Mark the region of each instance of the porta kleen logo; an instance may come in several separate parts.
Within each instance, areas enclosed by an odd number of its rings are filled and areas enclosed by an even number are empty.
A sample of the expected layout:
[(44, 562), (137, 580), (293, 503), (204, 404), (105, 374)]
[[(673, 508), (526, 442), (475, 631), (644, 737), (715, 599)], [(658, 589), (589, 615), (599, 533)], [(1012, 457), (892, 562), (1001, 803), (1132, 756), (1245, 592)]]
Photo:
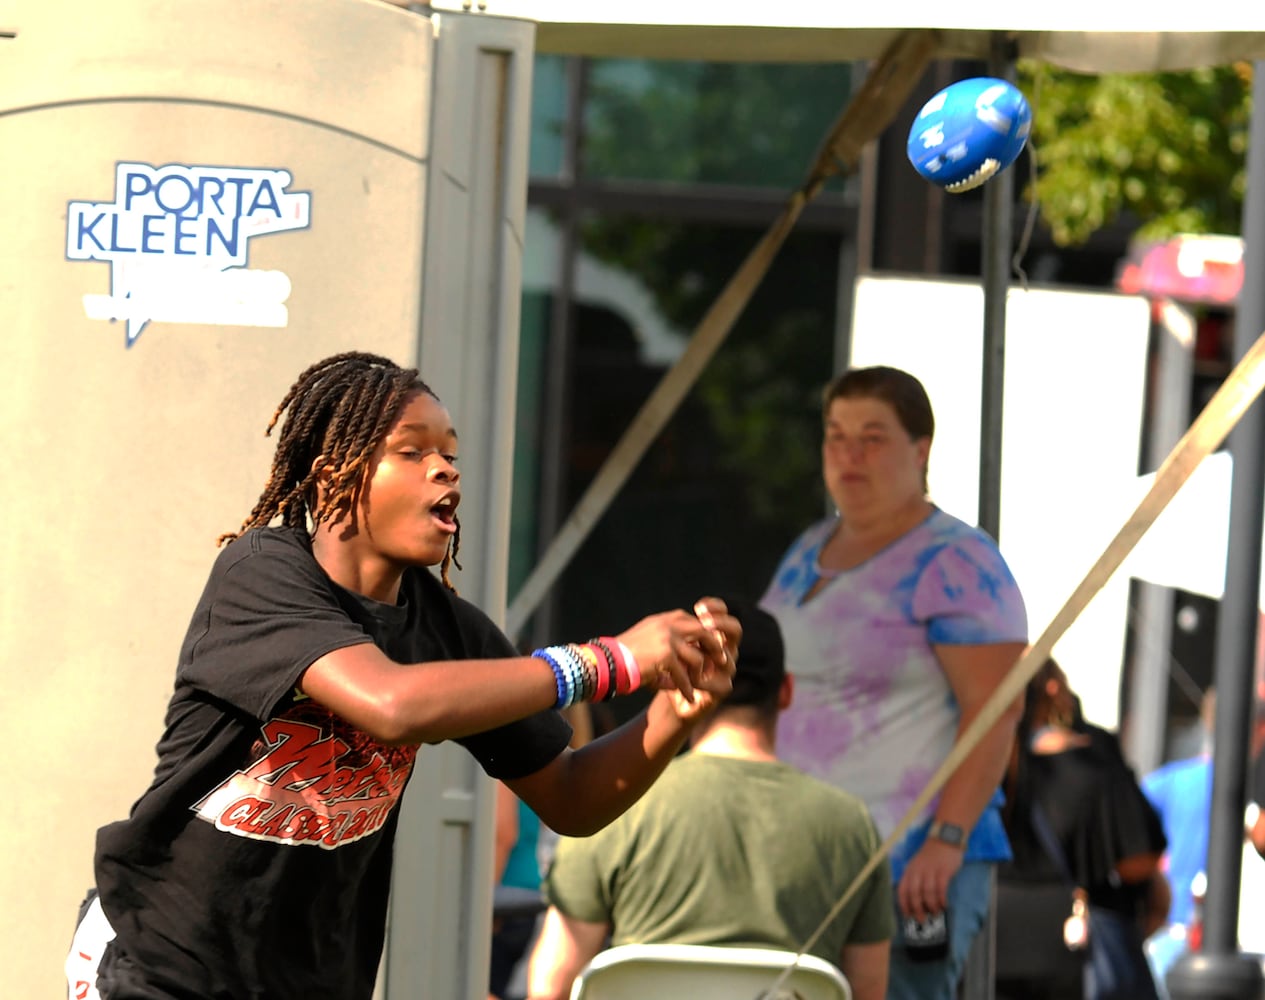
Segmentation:
[(249, 241), (255, 237), (309, 227), (311, 194), (287, 190), (293, 179), (287, 170), (170, 164), (161, 167), (122, 161), (116, 167), (114, 200), (105, 202), (71, 201), (67, 213), (67, 259), (108, 262), (111, 266), (111, 294), (85, 294), (84, 311), (92, 319), (126, 322), (126, 346), (131, 347), (149, 321), (268, 327), (287, 326), (290, 277), (282, 272), (247, 268)]

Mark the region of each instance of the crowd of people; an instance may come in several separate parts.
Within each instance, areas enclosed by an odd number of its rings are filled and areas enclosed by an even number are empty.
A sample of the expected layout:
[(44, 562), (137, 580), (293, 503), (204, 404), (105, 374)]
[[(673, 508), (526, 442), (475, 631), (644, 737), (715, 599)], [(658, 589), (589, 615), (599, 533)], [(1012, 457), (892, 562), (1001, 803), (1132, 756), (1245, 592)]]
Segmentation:
[[(925, 389), (910, 373), (884, 366), (848, 370), (823, 392), (821, 475), (834, 509), (791, 542), (759, 598), (701, 596), (691, 609), (652, 613), (620, 633), (521, 652), (483, 612), (458, 596), (448, 577), (459, 551), (457, 434), (441, 401), (416, 371), (377, 356), (350, 351), (301, 372), (267, 428), (284, 419), (269, 480), (239, 531), (226, 534), (180, 652), (154, 779), (125, 818), (98, 831), (94, 885), (82, 909), (66, 967), (70, 995), (82, 998), (301, 996), (369, 1000), (383, 946), (398, 801), (423, 744), (457, 740), (498, 783), (497, 879), (505, 888), (539, 892), (543, 910), (499, 918), (493, 930), (491, 996), (557, 1000), (601, 949), (625, 942), (763, 946), (811, 953), (840, 967), (858, 1000), (953, 1000), (998, 886), (998, 998), (1157, 999), (1163, 990), (1146, 945), (1190, 917), (1189, 819), (1172, 810), (1198, 804), (1196, 772), (1135, 778), (1113, 734), (1087, 723), (1065, 673), (1052, 659), (999, 715), (923, 809), (913, 812), (924, 788), (1028, 646), (1023, 596), (994, 539), (935, 505), (926, 484), (935, 420)], [(592, 735), (590, 710), (641, 689), (649, 704), (624, 725)], [(1247, 836), (1265, 854), (1265, 819), (1254, 818)]]

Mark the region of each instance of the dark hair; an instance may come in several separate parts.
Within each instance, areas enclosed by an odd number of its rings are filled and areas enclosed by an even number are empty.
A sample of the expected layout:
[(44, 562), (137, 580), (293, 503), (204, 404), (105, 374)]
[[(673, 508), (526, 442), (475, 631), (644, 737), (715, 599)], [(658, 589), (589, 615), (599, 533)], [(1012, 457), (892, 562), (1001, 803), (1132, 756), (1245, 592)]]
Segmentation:
[(776, 711), (779, 693), (785, 674), (785, 650), (780, 628), (776, 619), (754, 603), (740, 597), (722, 596), (729, 611), (741, 624), (743, 632), (732, 691), (721, 704), (720, 708), (752, 706), (771, 713)]
[[(1008, 833), (1013, 836), (1019, 824), (1026, 824), (1028, 835), (1022, 840), (1026, 847), (1033, 837), (1031, 819), (1036, 794), (1031, 767), (1033, 752), (1031, 746), (1032, 738), (1042, 726), (1054, 724), (1082, 733), (1088, 732), (1079, 697), (1072, 691), (1065, 673), (1053, 657), (1048, 657), (1029, 680), (1024, 690), (1023, 714), (1019, 721), (1009, 765), (1003, 783), (1005, 794), (1003, 817)], [(1056, 685), (1054, 695), (1048, 689), (1052, 682)]]
[[(902, 370), (885, 366), (848, 369), (825, 387), (822, 398), (823, 421), (827, 419), (831, 405), (836, 399), (875, 399), (886, 403), (893, 409), (901, 426), (912, 439), (926, 438), (930, 440), (934, 437), (935, 423), (931, 403), (924, 387), (916, 377)], [(924, 467), (923, 480), (924, 492), (927, 487), (927, 473)]]
[[(350, 516), (353, 520), (366, 483), (369, 460), (407, 401), (417, 392), (439, 399), (413, 368), (404, 368), (384, 357), (362, 352), (345, 352), (315, 363), (300, 375), (280, 402), (264, 432), (269, 436), (282, 414), (286, 413), (269, 476), (261, 496), (239, 530), (221, 535), (216, 544), (222, 545), (250, 529), (266, 526), (279, 517), (285, 525), (309, 534), (308, 523), (335, 525)], [(441, 579), (452, 590), (448, 572), (450, 564), (462, 568), (457, 561), (460, 524), (441, 565)], [(326, 467), (333, 470), (319, 505), (315, 504), (317, 479)]]
[[(1066, 675), (1055, 659), (1050, 656), (1037, 670), (1025, 687), (1023, 716), (1019, 726), (1020, 734), (1029, 735), (1040, 725), (1052, 723), (1079, 730), (1085, 724), (1079, 698), (1071, 688)], [(1052, 695), (1048, 689), (1051, 682), (1055, 683), (1056, 691)]]
[(823, 392), (823, 419), (828, 415), (831, 403), (837, 399), (868, 398), (881, 400), (891, 406), (902, 426), (911, 438), (932, 438), (934, 434), (934, 417), (929, 397), (920, 381), (912, 375), (900, 369), (882, 366), (849, 369), (833, 380)]

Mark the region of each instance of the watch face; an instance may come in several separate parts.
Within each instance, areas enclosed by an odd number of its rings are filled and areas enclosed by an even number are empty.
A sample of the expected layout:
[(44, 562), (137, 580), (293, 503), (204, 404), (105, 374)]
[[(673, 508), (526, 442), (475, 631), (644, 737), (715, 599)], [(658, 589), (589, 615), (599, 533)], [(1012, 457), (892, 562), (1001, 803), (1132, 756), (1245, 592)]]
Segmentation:
[(961, 846), (965, 838), (963, 829), (959, 825), (948, 823), (938, 823), (933, 826), (931, 833), (938, 839), (952, 846)]

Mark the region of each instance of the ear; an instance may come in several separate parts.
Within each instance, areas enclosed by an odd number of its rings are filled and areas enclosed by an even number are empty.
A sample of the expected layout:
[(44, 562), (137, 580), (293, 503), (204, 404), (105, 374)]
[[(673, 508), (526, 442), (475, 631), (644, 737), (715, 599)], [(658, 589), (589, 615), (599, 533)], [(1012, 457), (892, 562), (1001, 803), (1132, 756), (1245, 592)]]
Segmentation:
[(313, 508), (319, 505), (322, 496), (330, 487), (336, 467), (328, 461), (328, 456), (322, 453), (314, 459), (310, 468), (315, 473), (314, 490), (315, 494)]
[(921, 467), (925, 470), (928, 465), (931, 440), (928, 436), (916, 439), (916, 450)]
[(792, 674), (785, 674), (779, 689), (777, 705), (779, 711), (785, 711), (792, 704), (794, 693), (794, 682)]
[(328, 456), (322, 452), (314, 458), (310, 468), (310, 470), (316, 473), (316, 484), (323, 488), (327, 487), (335, 470), (335, 466), (329, 462)]

